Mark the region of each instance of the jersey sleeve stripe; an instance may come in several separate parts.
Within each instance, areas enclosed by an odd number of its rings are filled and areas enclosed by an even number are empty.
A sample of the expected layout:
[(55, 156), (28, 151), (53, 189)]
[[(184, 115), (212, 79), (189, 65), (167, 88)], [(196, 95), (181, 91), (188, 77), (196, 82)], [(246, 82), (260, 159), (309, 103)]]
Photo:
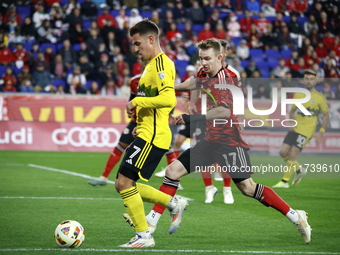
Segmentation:
[(158, 91), (160, 92), (167, 88), (175, 89), (172, 87), (168, 86), (166, 87), (165, 87)]

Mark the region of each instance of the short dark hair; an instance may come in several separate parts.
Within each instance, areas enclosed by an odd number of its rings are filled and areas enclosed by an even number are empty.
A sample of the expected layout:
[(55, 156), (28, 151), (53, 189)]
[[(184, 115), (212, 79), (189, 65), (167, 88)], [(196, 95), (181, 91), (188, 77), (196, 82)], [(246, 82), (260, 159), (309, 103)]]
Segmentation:
[(225, 50), (229, 50), (230, 45), (228, 41), (220, 39), (220, 43), (224, 51)]
[(159, 33), (159, 29), (157, 25), (152, 21), (148, 19), (143, 19), (145, 20), (140, 21), (130, 28), (129, 33), (131, 37), (139, 32), (140, 36), (143, 36), (151, 34), (154, 35), (156, 39), (158, 39)]
[(308, 69), (304, 71), (304, 75), (312, 75), (316, 77), (317, 76), (316, 73), (312, 70)]
[(202, 41), (200, 41), (197, 47), (202, 50), (207, 50), (211, 48), (213, 49), (216, 55), (222, 54), (221, 53), (221, 44), (220, 42), (221, 40), (214, 38), (209, 38), (209, 39)]

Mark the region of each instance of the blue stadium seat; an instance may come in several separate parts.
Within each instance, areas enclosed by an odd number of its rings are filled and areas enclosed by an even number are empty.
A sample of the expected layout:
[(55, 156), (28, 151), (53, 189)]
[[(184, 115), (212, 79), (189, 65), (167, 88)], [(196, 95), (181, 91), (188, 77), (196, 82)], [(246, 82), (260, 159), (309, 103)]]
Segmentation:
[(17, 7), (16, 5), (17, 11), (17, 15), (18, 13), (21, 18), (23, 23), (24, 23), (24, 19), (27, 17), (30, 17), (31, 15), (31, 11), (30, 6), (24, 6), (18, 5)]
[(113, 17), (115, 17), (119, 15), (119, 10), (111, 10), (110, 13)]
[(56, 54), (56, 45), (52, 43), (42, 43), (40, 46), (41, 51), (45, 53), (47, 47), (50, 46), (52, 49), (54, 54)]
[(259, 62), (264, 61), (264, 53), (262, 49), (250, 49), (250, 58), (254, 60), (255, 62)]
[(198, 35), (199, 32), (204, 29), (204, 26), (200, 24), (196, 24), (192, 25), (192, 30)]
[(282, 18), (285, 23), (291, 22), (290, 21), (290, 16), (283, 16), (283, 18)]
[(272, 22), (277, 18), (274, 16), (267, 16), (266, 19), (271, 22)]
[(232, 37), (231, 39), (237, 48), (238, 45), (239, 46), (242, 39), (241, 37)]
[(53, 82), (53, 85), (57, 87), (59, 85), (63, 85), (64, 89), (66, 86), (66, 81), (63, 79), (55, 78)]
[(189, 64), (189, 61), (183, 60), (175, 60), (175, 66), (180, 78), (182, 79), (183, 76), (186, 72), (186, 68)]
[(272, 69), (273, 69), (279, 65), (279, 61), (275, 62), (269, 62), (268, 65), (269, 63), (269, 68)]
[(146, 18), (150, 19), (152, 15), (152, 11), (143, 11), (139, 14), (144, 18)]
[(90, 27), (91, 23), (91, 20), (86, 20), (88, 21), (83, 21), (83, 24), (82, 25), (84, 30), (86, 30)]
[(244, 68), (247, 68), (245, 67), (249, 66), (249, 61), (247, 60), (241, 60), (241, 61), (240, 65)]
[(78, 52), (81, 48), (80, 49), (80, 44), (75, 44), (72, 46), (74, 51)]
[(265, 52), (267, 59), (268, 62), (278, 62), (280, 57), (280, 52), (277, 50), (273, 49), (269, 49), (265, 51)]
[(259, 68), (261, 75), (262, 78), (268, 78), (269, 76), (269, 66), (267, 62), (265, 61), (261, 61), (263, 62), (256, 62), (256, 66)]
[(4, 65), (0, 65), (0, 78), (5, 74), (6, 66)]
[(87, 79), (86, 84), (85, 86), (88, 91), (91, 87), (92, 80), (88, 80)]
[(185, 24), (184, 23), (180, 23), (177, 25), (177, 29), (181, 32), (185, 29)]
[(292, 50), (282, 50), (281, 53), (281, 57), (285, 58), (283, 59), (289, 59), (287, 58), (291, 57), (292, 53)]
[(15, 74), (16, 78), (20, 72), (21, 72), (23, 68), (17, 68), (16, 65), (13, 69), (12, 67), (13, 73)]
[(66, 5), (69, 1), (67, 0), (61, 0), (60, 3), (61, 7), (62, 6)]
[(26, 50), (26, 52), (29, 52), (31, 50), (33, 43), (34, 42), (26, 42), (25, 44), (24, 42), (24, 47)]

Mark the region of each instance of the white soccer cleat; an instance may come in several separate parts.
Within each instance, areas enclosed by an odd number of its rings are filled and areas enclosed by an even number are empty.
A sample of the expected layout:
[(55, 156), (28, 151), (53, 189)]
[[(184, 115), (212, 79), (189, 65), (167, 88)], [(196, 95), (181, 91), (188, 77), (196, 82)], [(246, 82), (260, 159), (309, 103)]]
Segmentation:
[(301, 210), (296, 210), (297, 214), (298, 212), (299, 217), (298, 222), (297, 220), (294, 224), (303, 238), (306, 244), (310, 243), (311, 239), (311, 232), (312, 230), (307, 220), (307, 214), (305, 211)]
[(213, 173), (214, 177), (214, 180), (217, 181), (223, 181), (223, 178), (220, 172), (215, 172)]
[(175, 232), (181, 222), (182, 217), (188, 203), (186, 198), (185, 198), (177, 196), (174, 198), (177, 199), (177, 202), (175, 207), (170, 211), (171, 223), (169, 231), (169, 234), (171, 234)]
[(271, 187), (273, 188), (289, 188), (289, 186), (288, 182), (285, 182), (281, 181), (276, 184)]
[(178, 190), (184, 190), (183, 186), (179, 183), (179, 185), (177, 189)]
[(223, 187), (224, 203), (227, 204), (232, 204), (234, 203), (234, 199), (232, 194), (231, 187)]
[[(130, 216), (128, 215), (130, 214), (125, 213), (124, 212), (123, 217), (125, 219), (125, 223), (126, 221), (130, 226), (131, 227), (135, 228), (135, 226)], [(151, 225), (147, 220), (148, 225), (148, 229), (151, 235), (152, 234), (155, 232), (156, 228), (156, 226)]]
[(300, 173), (297, 174), (295, 178), (292, 182), (292, 185), (297, 185), (305, 175), (306, 175), (307, 171), (305, 168), (301, 167), (300, 169)]
[(107, 185), (108, 180), (109, 179), (103, 176), (100, 176), (99, 178), (88, 181), (89, 184), (93, 186), (103, 186)]
[(205, 203), (212, 203), (213, 199), (214, 201), (214, 196), (217, 194), (218, 190), (216, 187), (212, 186), (207, 186), (209, 187), (205, 187), (205, 194), (206, 200), (205, 198)]
[(162, 168), (162, 170), (156, 173), (155, 176), (160, 178), (164, 178), (165, 176), (166, 168)]
[(131, 239), (128, 243), (120, 245), (118, 245), (118, 247), (129, 248), (140, 248), (149, 247), (153, 247), (155, 246), (155, 242), (154, 239), (150, 233), (150, 238), (146, 239), (143, 239), (140, 235), (136, 234), (136, 236)]

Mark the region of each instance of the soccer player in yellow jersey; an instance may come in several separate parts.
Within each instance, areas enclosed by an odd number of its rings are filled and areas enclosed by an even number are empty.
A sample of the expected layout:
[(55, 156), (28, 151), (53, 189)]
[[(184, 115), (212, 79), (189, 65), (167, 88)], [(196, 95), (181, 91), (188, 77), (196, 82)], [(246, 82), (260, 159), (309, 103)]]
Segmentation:
[[(320, 143), (324, 132), (329, 121), (328, 107), (327, 105), (326, 98), (320, 93), (313, 88), (317, 82), (316, 72), (307, 69), (304, 73), (304, 79), (305, 87), (311, 92), (311, 97), (309, 101), (302, 104), (312, 115), (304, 115), (294, 104), (289, 113), (290, 119), (293, 119), (295, 113), (295, 118), (297, 125), (289, 130), (284, 140), (280, 150), (280, 155), (286, 163), (289, 171), (285, 172), (281, 181), (272, 187), (275, 188), (289, 188), (288, 182), (295, 170), (296, 176), (292, 183), (294, 185), (298, 184), (307, 171), (298, 163), (296, 159), (298, 155), (313, 136), (317, 125), (319, 112), (321, 111), (324, 117), (319, 130), (316, 135), (316, 144)], [(293, 98), (303, 98), (306, 96), (301, 93), (296, 93)]]
[(144, 181), (148, 181), (166, 151), (170, 148), (171, 138), (171, 133), (169, 125), (169, 113), (176, 104), (176, 100), (174, 88), (175, 76), (176, 76), (174, 63), (162, 52), (159, 42), (159, 30), (156, 24), (149, 20), (145, 19), (137, 23), (130, 29), (129, 33), (132, 38), (135, 51), (143, 58), (143, 60), (148, 62), (141, 76), (138, 87), (139, 87), (137, 96), (127, 104), (126, 109), (129, 116), (133, 116), (136, 107), (137, 119), (137, 126), (135, 131), (136, 139), (132, 142), (127, 150), (120, 166), (115, 184), (116, 189), (120, 194), (123, 200), (127, 212), (134, 223), (137, 234), (127, 243), (118, 247), (131, 247), (135, 248), (148, 247), (153, 247), (155, 242), (149, 230), (145, 215), (143, 201), (153, 203), (161, 204), (165, 206), (170, 210), (171, 220), (171, 229), (176, 229), (181, 221), (182, 214), (187, 204), (187, 200), (180, 197), (172, 197), (150, 186), (136, 182), (140, 179)]

